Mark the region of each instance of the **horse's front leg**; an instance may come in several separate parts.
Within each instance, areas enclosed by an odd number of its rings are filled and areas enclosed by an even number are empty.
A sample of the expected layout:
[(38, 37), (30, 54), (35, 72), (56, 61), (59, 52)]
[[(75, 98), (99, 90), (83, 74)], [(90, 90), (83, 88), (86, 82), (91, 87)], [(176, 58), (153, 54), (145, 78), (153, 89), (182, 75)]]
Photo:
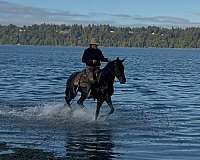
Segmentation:
[(108, 96), (106, 99), (106, 101), (111, 110), (110, 109), (109, 115), (113, 113), (114, 112), (114, 108), (112, 103), (111, 96)]
[(83, 104), (84, 100), (88, 97), (86, 95), (82, 94), (81, 95), (81, 96), (77, 102), (82, 108), (86, 108), (85, 107)]
[(97, 100), (97, 105), (95, 117), (95, 120), (97, 120), (99, 113), (101, 107), (103, 103), (103, 100)]

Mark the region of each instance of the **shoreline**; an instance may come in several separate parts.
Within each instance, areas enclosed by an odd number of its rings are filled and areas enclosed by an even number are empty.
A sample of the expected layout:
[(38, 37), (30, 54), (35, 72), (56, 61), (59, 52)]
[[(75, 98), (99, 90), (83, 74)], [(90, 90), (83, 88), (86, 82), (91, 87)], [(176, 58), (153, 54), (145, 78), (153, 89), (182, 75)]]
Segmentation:
[[(23, 44), (17, 45), (19, 44), (0, 44), (0, 46), (16, 46), (23, 47), (27, 46), (34, 47), (51, 47), (66, 48), (82, 48), (84, 49), (88, 47), (89, 46), (73, 46), (57, 45), (35, 45)], [(114, 47), (112, 46), (108, 47), (102, 46), (98, 46), (98, 48), (117, 48), (121, 49), (119, 48), (126, 49), (194, 49), (199, 50), (200, 48), (166, 48), (162, 47), (164, 48), (154, 47)]]

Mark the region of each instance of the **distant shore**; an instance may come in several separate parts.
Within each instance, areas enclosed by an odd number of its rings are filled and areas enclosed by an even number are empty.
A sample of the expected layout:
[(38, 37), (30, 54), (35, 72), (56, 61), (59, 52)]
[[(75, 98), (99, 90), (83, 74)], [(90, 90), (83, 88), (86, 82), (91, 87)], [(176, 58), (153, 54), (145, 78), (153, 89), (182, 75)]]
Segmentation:
[(94, 37), (99, 41), (99, 46), (108, 47), (120, 47), (149, 48), (200, 48), (200, 27), (182, 28), (163, 28), (154, 26), (142, 27), (133, 27), (135, 28), (127, 27), (115, 27), (108, 25), (91, 25), (85, 26), (74, 24), (76, 25), (65, 25), (43, 24), (37, 25), (37, 24), (30, 26), (25, 26), (21, 27), (10, 24), (11, 25), (4, 26), (0, 25), (0, 44), (2, 45), (6, 44), (21, 45), (44, 45), (76, 47), (79, 46), (83, 47), (88, 46), (89, 41)]
[[(13, 47), (11, 46), (15, 47), (13, 46), (20, 47), (24, 47), (28, 46), (26, 47), (32, 47), (30, 46), (35, 47), (56, 47), (71, 48), (81, 48), (85, 49), (89, 46), (72, 46), (56, 45), (29, 45), (25, 44), (21, 45), (13, 44), (0, 44), (0, 46), (9, 46)], [(113, 46), (107, 47), (103, 46), (99, 46), (97, 47), (102, 49), (105, 48), (117, 48), (132, 49), (130, 48), (139, 49), (198, 49), (196, 50), (200, 49), (200, 48), (162, 48), (156, 47), (158, 48), (154, 47), (142, 47), (144, 48), (140, 47), (111, 47)]]

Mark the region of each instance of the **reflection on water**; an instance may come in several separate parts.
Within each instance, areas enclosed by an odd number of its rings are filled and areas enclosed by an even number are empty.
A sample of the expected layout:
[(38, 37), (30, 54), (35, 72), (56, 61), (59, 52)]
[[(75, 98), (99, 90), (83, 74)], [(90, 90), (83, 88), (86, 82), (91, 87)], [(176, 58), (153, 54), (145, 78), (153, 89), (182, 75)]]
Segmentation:
[(113, 158), (114, 156), (114, 152), (113, 150), (114, 144), (112, 140), (112, 134), (110, 130), (100, 128), (100, 126), (94, 126), (90, 133), (86, 133), (82, 132), (76, 133), (72, 131), (69, 131), (67, 135), (66, 150), (67, 155), (68, 159), (70, 157), (75, 159), (79, 159), (81, 156), (81, 159), (103, 159), (108, 160)]
[(21, 147), (19, 148), (27, 147), (43, 149), (46, 151), (52, 151), (55, 155), (63, 157), (78, 159), (81, 157), (81, 159), (109, 159), (114, 158), (116, 154), (113, 150), (114, 144), (112, 137), (112, 128), (108, 122), (100, 120), (101, 121), (94, 121), (94, 110), (83, 110), (77, 105), (72, 105), (73, 109), (73, 112), (71, 112), (61, 104), (51, 104), (46, 105), (33, 107), (1, 107), (0, 114), (1, 124), (0, 129), (1, 141), (3, 141), (14, 147)]
[(80, 55), (85, 48), (50, 47), (32, 46), (0, 46), (0, 142), (6, 142), (11, 147), (32, 148), (41, 149), (54, 154), (59, 157), (64, 157), (78, 159), (107, 159), (166, 160), (171, 159), (176, 160), (199, 160), (200, 154), (199, 150), (200, 146), (200, 106), (199, 90), (200, 86), (200, 67), (199, 62), (200, 58), (199, 49), (162, 49), (114, 48), (103, 48), (105, 56), (113, 58), (119, 57), (122, 58), (126, 55), (125, 66), (125, 72), (127, 80), (127, 84), (121, 86), (117, 81), (115, 84), (115, 93), (112, 98), (115, 109), (114, 115), (105, 118), (102, 115), (109, 112), (109, 108), (104, 105), (101, 109), (100, 119), (96, 122), (94, 121), (95, 105), (92, 100), (88, 100), (85, 105), (87, 109), (86, 111), (81, 110), (79, 106), (74, 105), (72, 113), (63, 107), (64, 101), (64, 94), (66, 79), (74, 71), (81, 70), (84, 66), (81, 62)]

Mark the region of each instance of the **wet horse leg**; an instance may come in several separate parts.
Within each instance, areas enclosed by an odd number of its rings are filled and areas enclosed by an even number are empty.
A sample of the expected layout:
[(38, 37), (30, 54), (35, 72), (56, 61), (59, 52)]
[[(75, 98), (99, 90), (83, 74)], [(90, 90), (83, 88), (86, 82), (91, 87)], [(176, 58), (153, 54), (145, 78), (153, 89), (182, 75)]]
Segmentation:
[[(77, 93), (77, 86), (73, 86), (70, 91), (70, 87), (68, 91), (66, 89), (65, 96), (65, 102), (66, 102), (64, 106), (66, 107), (66, 106), (71, 109), (73, 109), (71, 107), (71, 103), (72, 99), (74, 99), (76, 97)], [(67, 93), (69, 94), (66, 94)]]
[(82, 94), (81, 95), (81, 96), (77, 102), (82, 108), (86, 108), (85, 107), (83, 104), (84, 100), (88, 97), (86, 95)]
[(114, 108), (112, 102), (110, 95), (109, 97), (107, 97), (106, 101), (111, 110), (110, 111), (108, 114), (110, 115), (111, 114), (114, 112)]
[(97, 105), (95, 117), (95, 120), (97, 120), (101, 106), (102, 106), (103, 102), (102, 100), (97, 100)]
[(72, 111), (71, 102), (70, 104), (71, 100), (70, 100), (65, 97), (65, 101), (66, 101), (64, 105), (64, 107), (69, 109), (70, 113)]

